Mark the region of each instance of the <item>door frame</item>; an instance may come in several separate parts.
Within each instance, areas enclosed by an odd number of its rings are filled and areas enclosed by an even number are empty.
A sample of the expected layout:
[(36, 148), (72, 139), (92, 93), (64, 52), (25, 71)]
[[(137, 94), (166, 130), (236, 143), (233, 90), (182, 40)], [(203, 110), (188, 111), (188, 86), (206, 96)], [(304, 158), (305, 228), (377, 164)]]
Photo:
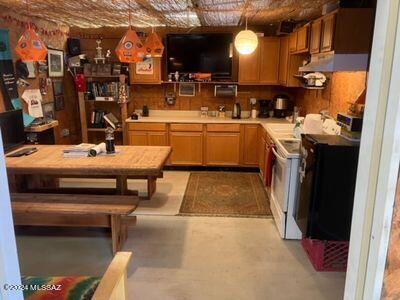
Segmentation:
[(399, 0), (393, 1), (377, 1), (374, 34), (368, 80), (368, 86), (361, 142), (354, 203), (349, 255), (344, 299), (379, 299), (381, 296), (393, 210), (400, 160), (400, 24), (400, 5)]
[(2, 137), (0, 133), (0, 193), (1, 197), (0, 202), (0, 299), (5, 300), (23, 300), (22, 290), (18, 290), (8, 291), (5, 289), (6, 285), (21, 285), (21, 279), (18, 259), (13, 222), (9, 192), (7, 173), (6, 172), (5, 159), (3, 147)]

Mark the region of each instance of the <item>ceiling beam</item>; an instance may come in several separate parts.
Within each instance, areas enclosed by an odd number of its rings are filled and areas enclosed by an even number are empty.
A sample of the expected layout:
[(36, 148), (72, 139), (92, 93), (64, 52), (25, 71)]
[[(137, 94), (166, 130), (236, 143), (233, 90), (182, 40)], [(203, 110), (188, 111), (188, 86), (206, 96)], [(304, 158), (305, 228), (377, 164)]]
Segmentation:
[(201, 26), (207, 26), (206, 20), (205, 20), (203, 12), (201, 10), (199, 0), (191, 0), (192, 5), (194, 10), (195, 11), (198, 18)]
[(135, 1), (140, 8), (144, 10), (144, 11), (158, 20), (161, 24), (168, 25), (174, 25), (171, 21), (166, 18), (162, 12), (160, 12), (153, 7), (148, 1), (149, 0), (135, 0)]

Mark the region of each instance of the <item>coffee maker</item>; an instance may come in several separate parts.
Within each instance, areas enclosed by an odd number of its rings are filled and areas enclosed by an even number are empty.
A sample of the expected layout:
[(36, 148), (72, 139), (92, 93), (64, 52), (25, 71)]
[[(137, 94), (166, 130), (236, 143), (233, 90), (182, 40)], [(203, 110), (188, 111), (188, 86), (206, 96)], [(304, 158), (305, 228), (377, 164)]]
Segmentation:
[(274, 98), (274, 117), (278, 118), (282, 118), (286, 117), (287, 113), (292, 109), (292, 104), (288, 96), (286, 95), (276, 95)]
[(261, 99), (259, 101), (258, 99), (259, 105), (259, 112), (258, 117), (261, 118), (267, 118), (270, 116), (269, 113), (271, 110), (271, 100)]

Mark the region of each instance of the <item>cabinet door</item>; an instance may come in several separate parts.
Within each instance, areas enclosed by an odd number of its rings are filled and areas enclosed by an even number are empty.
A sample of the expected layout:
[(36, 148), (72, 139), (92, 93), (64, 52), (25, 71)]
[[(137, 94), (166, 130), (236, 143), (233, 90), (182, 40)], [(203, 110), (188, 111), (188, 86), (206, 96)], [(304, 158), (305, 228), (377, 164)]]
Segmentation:
[(311, 54), (315, 54), (320, 52), (321, 36), (321, 32), (322, 22), (321, 20), (317, 20), (312, 23), (311, 28), (310, 48), (310, 52)]
[(259, 43), (256, 49), (253, 53), (247, 55), (243, 55), (239, 54), (239, 74), (238, 78), (239, 84), (259, 83), (259, 74), (260, 52), (260, 45), (261, 39), (259, 39)]
[(321, 52), (328, 52), (333, 50), (333, 40), (334, 36), (335, 20), (335, 14), (332, 14), (322, 19), (322, 25), (321, 46)]
[(206, 164), (209, 165), (239, 165), (240, 161), (240, 133), (226, 133), (208, 132), (206, 139)]
[(278, 84), (279, 68), (280, 44), (280, 39), (276, 37), (265, 37), (259, 39), (260, 43), (260, 67), (259, 71), (260, 75), (259, 82), (265, 84)]
[(294, 32), (289, 35), (289, 51), (292, 52), (296, 52), (297, 48), (297, 32)]
[(308, 40), (309, 34), (309, 26), (307, 25), (308, 26), (304, 26), (297, 31), (296, 51), (296, 52), (300, 53), (301, 52), (307, 52), (309, 48), (309, 38)]
[(160, 83), (161, 85), (161, 58), (150, 58), (148, 62), (150, 64), (152, 64), (153, 70), (154, 71), (150, 74), (138, 74), (137, 65), (138, 64), (133, 63), (129, 65), (130, 69), (129, 73), (130, 75), (130, 83), (145, 83), (143, 84), (150, 83)]
[(165, 132), (148, 132), (148, 145), (151, 146), (166, 146), (167, 144), (167, 133)]
[(288, 64), (289, 54), (288, 43), (289, 45), (289, 39), (288, 37), (284, 37), (280, 39), (280, 48), (279, 69), (279, 77), (278, 75), (279, 84), (284, 85), (288, 84), (287, 83)]
[(170, 132), (170, 146), (172, 147), (172, 151), (170, 159), (172, 165), (203, 165), (203, 132)]
[(244, 125), (244, 133), (243, 144), (244, 142), (243, 151), (243, 164), (248, 165), (253, 165), (257, 166), (258, 164), (258, 145), (259, 147), (258, 138), (258, 130), (259, 126), (257, 125)]
[(129, 131), (129, 145), (140, 146), (146, 146), (148, 145), (147, 132), (143, 131)]

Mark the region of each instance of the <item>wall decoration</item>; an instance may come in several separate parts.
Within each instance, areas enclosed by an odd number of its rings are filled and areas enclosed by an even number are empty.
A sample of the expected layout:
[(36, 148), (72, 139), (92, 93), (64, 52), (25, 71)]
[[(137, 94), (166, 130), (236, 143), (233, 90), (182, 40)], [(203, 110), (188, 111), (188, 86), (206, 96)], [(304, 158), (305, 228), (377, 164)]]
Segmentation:
[(49, 77), (62, 77), (64, 74), (64, 53), (62, 50), (52, 49), (48, 49), (48, 69)]
[(29, 115), (35, 118), (38, 118), (43, 117), (42, 100), (42, 96), (39, 89), (28, 89), (27, 91), (26, 89), (22, 95), (22, 99), (28, 104), (28, 111)]
[(14, 65), (12, 59), (9, 38), (9, 30), (5, 29), (0, 29), (0, 74), (1, 85), (4, 101), (4, 105), (6, 110), (13, 110), (12, 101), (19, 98), (14, 70)]
[(145, 42), (144, 46), (146, 53), (146, 57), (162, 57), (164, 51), (164, 47), (159, 36), (155, 33), (153, 29), (149, 36), (147, 38)]
[(54, 107), (54, 103), (52, 102), (44, 104), (43, 105), (43, 111), (44, 117), (46, 121), (50, 121), (55, 119)]
[(147, 75), (152, 75), (154, 72), (154, 65), (153, 60), (152, 58), (148, 58), (144, 60), (144, 61), (136, 63), (136, 71), (135, 69), (136, 74)]
[(42, 61), (46, 59), (47, 49), (43, 41), (39, 37), (33, 29), (29, 26), (28, 28), (19, 39), (15, 48), (15, 51), (23, 62), (30, 61)]
[(55, 111), (59, 111), (64, 109), (64, 101), (63, 88), (62, 81), (60, 80), (53, 80), (53, 87), (54, 101), (54, 105)]
[(179, 83), (179, 96), (188, 96), (192, 97), (195, 96), (195, 84), (193, 83)]

